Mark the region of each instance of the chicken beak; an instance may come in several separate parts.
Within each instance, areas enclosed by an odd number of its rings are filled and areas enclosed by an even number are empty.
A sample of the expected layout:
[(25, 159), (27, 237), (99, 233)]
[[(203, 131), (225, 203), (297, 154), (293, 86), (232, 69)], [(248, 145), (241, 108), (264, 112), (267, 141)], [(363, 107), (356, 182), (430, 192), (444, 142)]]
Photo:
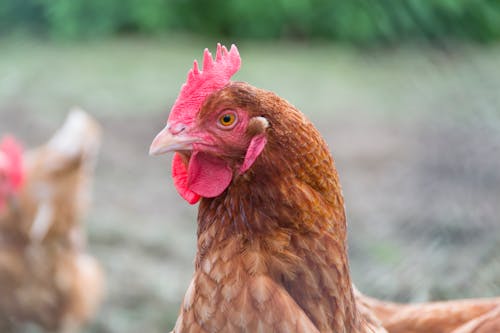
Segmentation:
[(177, 151), (188, 151), (193, 149), (192, 144), (198, 140), (198, 138), (187, 135), (185, 131), (181, 131), (175, 134), (172, 133), (171, 129), (168, 124), (164, 129), (157, 134), (152, 143), (149, 150), (149, 155), (154, 156), (160, 155), (168, 152)]

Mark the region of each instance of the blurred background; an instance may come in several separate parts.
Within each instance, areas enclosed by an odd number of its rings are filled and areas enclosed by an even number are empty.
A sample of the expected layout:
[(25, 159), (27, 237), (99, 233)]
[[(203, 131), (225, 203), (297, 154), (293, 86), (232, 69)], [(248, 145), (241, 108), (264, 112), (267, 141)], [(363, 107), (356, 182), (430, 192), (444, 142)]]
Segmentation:
[(94, 186), (93, 206), (85, 220), (89, 250), (103, 265), (107, 275), (107, 297), (96, 319), (83, 330), (88, 333), (166, 332), (173, 327), (181, 300), (192, 275), (196, 232), (196, 207), (190, 206), (176, 194), (170, 176), (170, 157), (152, 158), (147, 155), (149, 144), (163, 125), (194, 58), (201, 59), (204, 47), (214, 50), (217, 42), (237, 44), (244, 64), (235, 78), (277, 93), (301, 109), (318, 127), (330, 145), (340, 174), (347, 205), (350, 257), (353, 280), (361, 291), (385, 300), (414, 301), (500, 295), (500, 2), (493, 0), (449, 0), (431, 1), (409, 0), (344, 1), (324, 0), (256, 1), (138, 0), (0, 0), (0, 134), (12, 133), (29, 148), (44, 142), (60, 124), (71, 107), (78, 104), (99, 120), (105, 130)]

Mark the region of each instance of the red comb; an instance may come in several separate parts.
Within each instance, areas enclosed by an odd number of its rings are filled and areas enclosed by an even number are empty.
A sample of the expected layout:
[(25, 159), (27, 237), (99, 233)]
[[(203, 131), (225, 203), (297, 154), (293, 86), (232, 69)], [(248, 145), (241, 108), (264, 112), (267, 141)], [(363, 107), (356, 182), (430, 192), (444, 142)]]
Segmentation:
[(241, 63), (241, 59), (235, 45), (232, 45), (229, 52), (225, 46), (221, 46), (221, 44), (217, 44), (217, 50), (215, 60), (213, 59), (211, 54), (208, 49), (205, 49), (204, 54), (202, 71), (199, 70), (197, 61), (195, 59), (193, 67), (188, 74), (186, 82), (182, 87), (178, 97), (171, 110), (168, 121), (179, 122), (186, 124), (192, 122), (207, 96), (223, 87), (229, 82), (231, 77), (239, 70)]
[(23, 164), (22, 156), (23, 150), (21, 146), (13, 137), (9, 136), (5, 136), (0, 143), (0, 154), (1, 156), (0, 171), (4, 176), (6, 178), (0, 181), (6, 182), (6, 184), (12, 191), (16, 191), (20, 188), (22, 184), (24, 179)]

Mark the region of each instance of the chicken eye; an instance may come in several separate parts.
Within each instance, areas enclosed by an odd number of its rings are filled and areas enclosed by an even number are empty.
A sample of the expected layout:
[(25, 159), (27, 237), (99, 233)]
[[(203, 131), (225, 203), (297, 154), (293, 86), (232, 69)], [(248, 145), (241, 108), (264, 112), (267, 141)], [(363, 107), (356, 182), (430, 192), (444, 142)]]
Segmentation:
[(236, 123), (236, 114), (232, 113), (225, 113), (220, 116), (218, 121), (220, 125), (224, 128), (229, 128)]

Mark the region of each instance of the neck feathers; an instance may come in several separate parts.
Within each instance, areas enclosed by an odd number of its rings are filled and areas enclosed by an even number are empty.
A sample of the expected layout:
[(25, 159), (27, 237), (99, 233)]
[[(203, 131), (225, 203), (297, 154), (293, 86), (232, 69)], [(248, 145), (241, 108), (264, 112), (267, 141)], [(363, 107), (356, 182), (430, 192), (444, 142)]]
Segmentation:
[(251, 275), (265, 274), (282, 285), (318, 328), (322, 332), (338, 332), (354, 330), (359, 324), (352, 291), (346, 249), (346, 226), (343, 200), (337, 174), (328, 147), (312, 124), (298, 111), (283, 100), (275, 100), (272, 106), (274, 110), (283, 107), (287, 114), (265, 115), (270, 124), (268, 143), (262, 154), (248, 172), (235, 178), (230, 186), (221, 196), (211, 199), (202, 199), (199, 209), (198, 253), (196, 261), (197, 268), (202, 269), (206, 258), (214, 255), (223, 257), (245, 270)]

